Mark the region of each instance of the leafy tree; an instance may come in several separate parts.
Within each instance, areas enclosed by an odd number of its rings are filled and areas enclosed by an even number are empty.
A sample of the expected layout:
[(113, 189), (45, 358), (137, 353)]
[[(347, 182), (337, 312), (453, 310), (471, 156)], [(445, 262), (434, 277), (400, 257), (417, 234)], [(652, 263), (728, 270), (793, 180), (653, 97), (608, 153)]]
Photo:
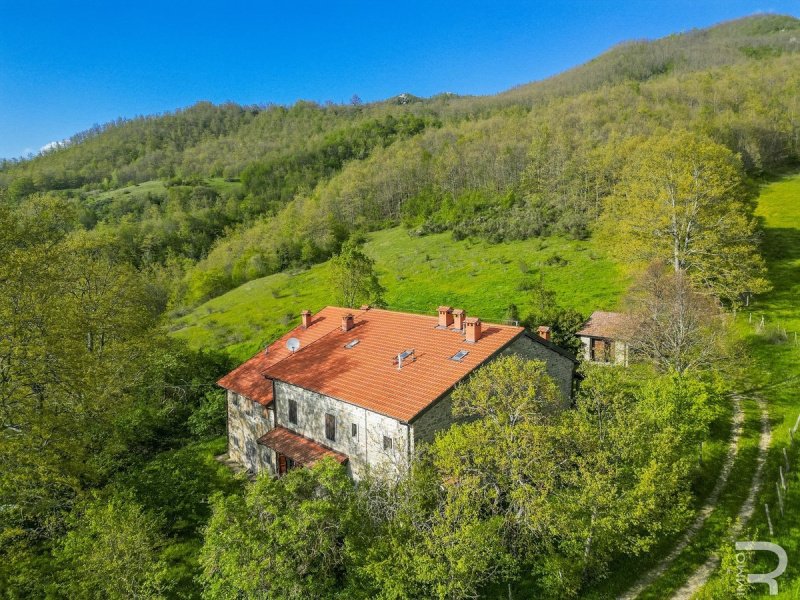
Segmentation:
[(663, 260), (671, 265), (675, 273), (685, 272), (692, 281), (710, 290), (719, 297), (735, 305), (743, 293), (766, 291), (770, 287), (765, 277), (765, 266), (757, 250), (755, 223), (746, 204), (746, 191), (741, 161), (729, 150), (706, 137), (676, 130), (644, 142), (626, 166), (607, 208), (604, 233), (620, 257), (642, 261)]
[(371, 597), (398, 600), (411, 597), (440, 598), (475, 598), (488, 582), (506, 579), (513, 574), (515, 563), (505, 547), (502, 517), (484, 515), (483, 505), (475, 500), (471, 487), (443, 485), (428, 455), (422, 455), (414, 462), (406, 476), (397, 481), (373, 478), (358, 483), (358, 498), (370, 519), (370, 543), (360, 561), (356, 572), (362, 582), (361, 588)]
[(359, 523), (362, 519), (353, 498), (353, 485), (343, 468), (329, 458), (308, 469), (294, 469), (278, 480), (269, 476), (260, 477), (247, 490), (245, 496), (217, 496), (213, 502), (213, 512), (205, 533), (205, 540), (200, 557), (204, 598), (317, 598), (350, 597), (345, 588), (350, 561), (349, 549), (358, 543)]
[(60, 566), (61, 591), (68, 597), (122, 599), (138, 598), (151, 599), (164, 598), (169, 586), (166, 576), (166, 563), (159, 557), (165, 542), (159, 531), (160, 523), (127, 496), (115, 496), (110, 498), (98, 497), (78, 508), (71, 518), (71, 527), (56, 552), (56, 559)]
[(575, 335), (585, 322), (586, 317), (574, 309), (561, 306), (557, 301), (556, 292), (546, 287), (543, 275), (539, 272), (539, 277), (530, 281), (528, 285), (531, 302), (531, 310), (522, 321), (523, 326), (535, 331), (538, 326), (543, 325), (550, 327), (552, 340), (556, 344), (576, 355), (581, 346), (580, 341)]
[(663, 263), (656, 262), (642, 275), (631, 291), (627, 301), (630, 309), (626, 331), (622, 332), (633, 356), (650, 361), (663, 371), (673, 370), (681, 374), (689, 370), (704, 370), (720, 363), (727, 354), (725, 345), (726, 322), (717, 301), (709, 295), (698, 292), (683, 271), (673, 272), (664, 268)]
[(343, 244), (340, 253), (331, 259), (331, 283), (336, 294), (338, 300), (343, 306), (355, 307), (363, 303), (378, 307), (385, 305), (383, 296), (385, 289), (379, 282), (374, 265), (374, 260), (364, 254), (361, 245), (355, 240), (351, 239)]
[(199, 406), (189, 417), (187, 422), (190, 432), (197, 437), (204, 438), (219, 436), (225, 434), (227, 419), (226, 398), (224, 390), (213, 390), (205, 393), (202, 398)]

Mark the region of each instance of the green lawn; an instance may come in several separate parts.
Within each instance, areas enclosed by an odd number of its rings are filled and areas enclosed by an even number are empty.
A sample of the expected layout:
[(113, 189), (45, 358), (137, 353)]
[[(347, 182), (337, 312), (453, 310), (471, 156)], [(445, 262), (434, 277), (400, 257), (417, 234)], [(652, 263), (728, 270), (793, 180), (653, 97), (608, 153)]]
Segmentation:
[[(523, 317), (528, 311), (529, 301), (523, 282), (543, 275), (546, 286), (556, 291), (559, 303), (587, 314), (599, 309), (614, 309), (627, 284), (626, 278), (617, 267), (589, 242), (556, 237), (498, 244), (475, 241), (453, 241), (449, 233), (412, 238), (402, 227), (371, 234), (365, 251), (375, 259), (382, 283), (387, 289), (387, 305), (393, 309), (434, 314), (436, 307), (442, 304), (457, 306), (487, 321), (501, 321), (510, 303), (517, 304)], [(188, 339), (193, 347), (224, 349), (236, 358), (243, 359), (297, 323), (299, 312), (306, 307), (314, 311), (336, 302), (328, 280), (328, 264), (322, 264), (300, 272), (277, 274), (249, 282), (202, 305), (187, 315), (175, 319), (172, 327), (174, 335)]]
[[(800, 174), (765, 184), (761, 192), (756, 213), (760, 219), (764, 235), (762, 251), (767, 263), (773, 289), (737, 315), (735, 326), (741, 345), (749, 350), (754, 362), (747, 371), (745, 385), (768, 400), (772, 435), (772, 443), (764, 474), (764, 482), (754, 515), (741, 540), (754, 539), (778, 543), (786, 549), (790, 560), (787, 572), (778, 580), (782, 598), (800, 598), (800, 479), (796, 476), (800, 468), (800, 434), (790, 447), (789, 431), (800, 413), (800, 350), (795, 341), (794, 332), (800, 333)], [(725, 491), (716, 509), (694, 541), (678, 558), (669, 570), (643, 593), (639, 598), (668, 598), (707, 557), (725, 542), (729, 524), (747, 495), (757, 456), (759, 415), (752, 399), (745, 403), (746, 419), (738, 456)], [(780, 516), (775, 487), (779, 477), (778, 466), (783, 464), (783, 448), (787, 449), (794, 469), (788, 479), (789, 490), (785, 500), (785, 517)], [(757, 563), (747, 572), (769, 572), (775, 567), (774, 557), (753, 557)], [(770, 505), (776, 536), (769, 536), (764, 507), (765, 502)], [(761, 585), (753, 589), (753, 594), (766, 596), (767, 586)], [(712, 576), (711, 588), (721, 573)]]
[[(769, 402), (772, 432), (772, 444), (765, 472), (765, 483), (750, 530), (758, 531), (758, 538), (780, 544), (787, 552), (789, 560), (787, 572), (778, 579), (781, 598), (800, 598), (800, 466), (800, 433), (796, 435), (794, 444), (790, 444), (789, 430), (795, 423), (800, 411), (800, 351), (796, 336), (800, 336), (800, 174), (780, 179), (765, 186), (760, 197), (756, 214), (761, 218), (764, 232), (763, 252), (768, 263), (770, 280), (775, 289), (758, 299), (750, 309), (739, 316), (738, 323), (743, 338), (756, 362), (757, 383), (764, 387), (763, 395)], [(779, 467), (783, 462), (783, 448), (791, 459), (792, 472), (788, 478), (788, 491), (785, 501), (785, 517), (780, 516), (775, 485), (779, 478)], [(772, 512), (775, 536), (770, 538), (763, 507), (768, 502)], [(759, 565), (767, 572), (774, 567), (774, 560), (768, 558)], [(756, 590), (765, 596), (766, 586), (761, 585)], [(765, 327), (759, 327), (763, 315)]]

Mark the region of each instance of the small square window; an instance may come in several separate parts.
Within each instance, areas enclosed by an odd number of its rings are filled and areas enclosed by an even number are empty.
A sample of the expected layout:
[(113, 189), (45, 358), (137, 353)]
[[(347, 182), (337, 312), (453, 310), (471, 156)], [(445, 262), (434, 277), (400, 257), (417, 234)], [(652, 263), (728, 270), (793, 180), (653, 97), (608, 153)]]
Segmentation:
[(292, 399), (288, 399), (288, 419), (291, 424), (297, 424), (297, 402)]
[(383, 449), (386, 451), (392, 450), (393, 446), (393, 440), (391, 437), (387, 436), (383, 436)]
[(358, 434), (358, 425), (354, 423), (351, 426), (351, 436), (355, 438)]

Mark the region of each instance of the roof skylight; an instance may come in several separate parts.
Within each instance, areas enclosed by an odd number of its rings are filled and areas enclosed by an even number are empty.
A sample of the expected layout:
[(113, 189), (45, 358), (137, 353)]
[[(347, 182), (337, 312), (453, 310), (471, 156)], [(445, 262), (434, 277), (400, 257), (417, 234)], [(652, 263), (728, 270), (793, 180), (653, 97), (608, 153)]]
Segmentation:
[(343, 346), (347, 349), (351, 349), (358, 345), (360, 341), (359, 339), (354, 339), (352, 340)]
[(451, 357), (450, 359), (454, 361), (460, 362), (469, 354), (469, 350), (459, 350), (456, 354)]

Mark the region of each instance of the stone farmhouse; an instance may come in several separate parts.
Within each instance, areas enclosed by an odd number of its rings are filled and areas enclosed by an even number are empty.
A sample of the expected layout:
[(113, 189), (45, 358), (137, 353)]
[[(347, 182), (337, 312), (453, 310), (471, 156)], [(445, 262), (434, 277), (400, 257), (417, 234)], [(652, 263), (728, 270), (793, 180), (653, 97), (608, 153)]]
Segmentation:
[(594, 311), (582, 329), (575, 334), (580, 338), (582, 345), (582, 356), (585, 361), (595, 363), (627, 366), (629, 349), (627, 344), (620, 339), (625, 330), (627, 323), (626, 314), (614, 312)]
[(358, 480), (368, 468), (396, 469), (409, 461), (417, 444), (432, 441), (436, 432), (453, 423), (450, 396), (453, 387), (490, 360), (508, 353), (546, 361), (548, 372), (557, 382), (567, 404), (571, 395), (576, 362), (568, 353), (549, 341), (549, 330), (540, 327), (542, 338), (520, 327), (485, 323), (462, 310), (440, 307), (436, 317), (363, 307), (357, 310), (329, 306), (315, 315), (303, 310), (301, 324), (219, 380), (218, 384), (227, 390), (229, 457), (253, 473), (266, 472), (279, 476), (296, 466), (309, 466), (327, 455), (346, 465), (351, 476)]

